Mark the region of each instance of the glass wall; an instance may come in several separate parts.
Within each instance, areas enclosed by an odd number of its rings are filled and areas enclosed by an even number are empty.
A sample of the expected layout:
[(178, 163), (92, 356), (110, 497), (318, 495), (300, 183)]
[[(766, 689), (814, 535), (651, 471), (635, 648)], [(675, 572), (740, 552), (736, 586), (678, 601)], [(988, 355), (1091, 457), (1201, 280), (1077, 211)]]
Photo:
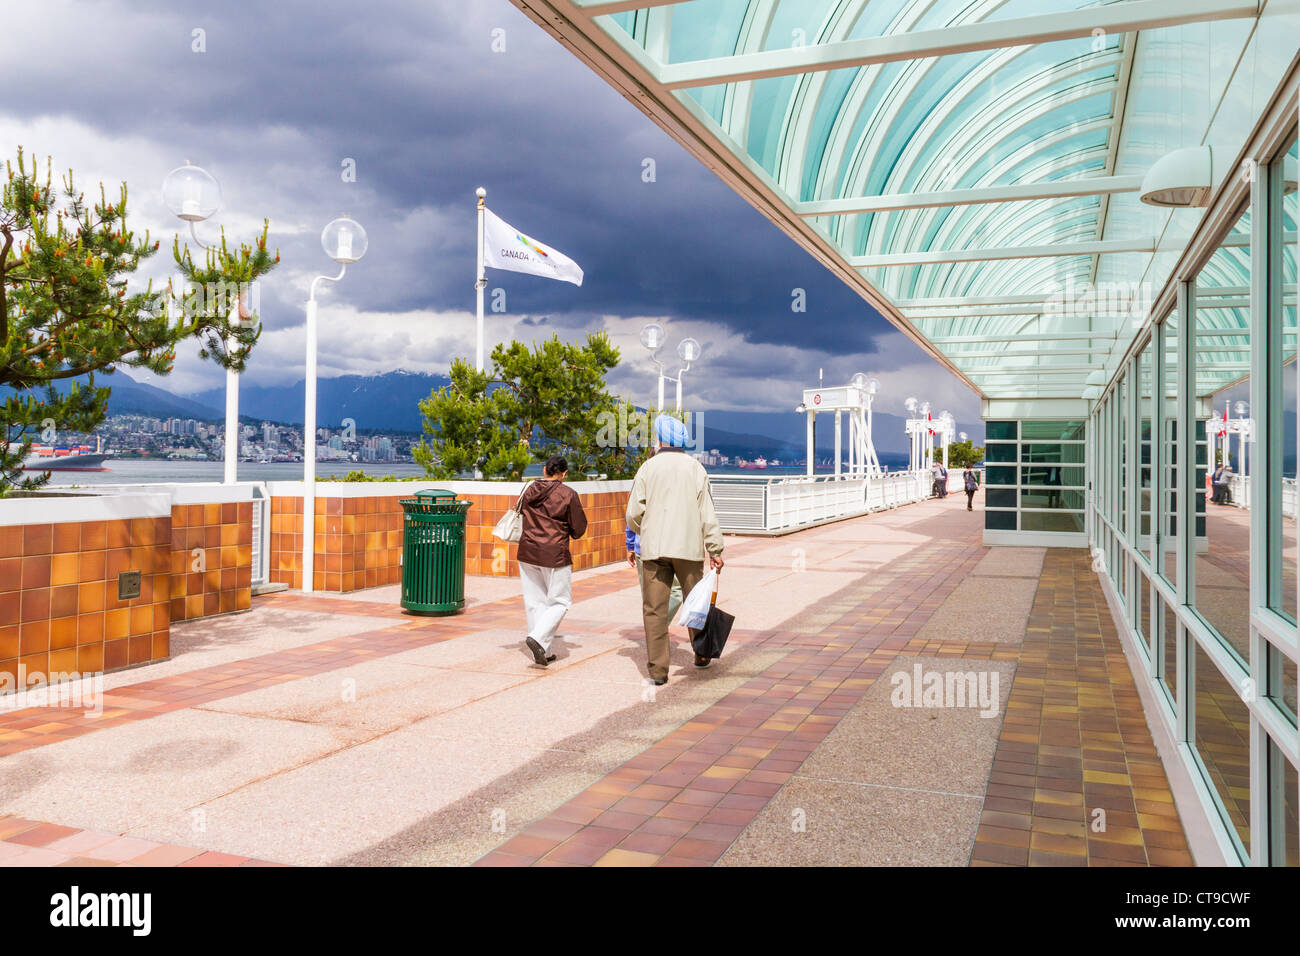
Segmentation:
[(986, 423), (985, 530), (1068, 533), (1081, 534), (1084, 530), (1086, 484), (1085, 473), (1086, 422), (1080, 420), (992, 420)]
[(1226, 192), (1226, 203), (1207, 218), (1218, 240), (1178, 285), (1176, 302), (1162, 301), (1162, 313), (1129, 352), (1093, 409), (1095, 444), (1092, 538), (1095, 568), (1104, 578), (1132, 644), (1143, 652), (1148, 679), (1162, 701), (1159, 717), (1177, 744), (1187, 772), (1202, 783), (1208, 814), (1226, 858), (1259, 865), (1298, 865), (1296, 754), (1300, 749), (1296, 696), (1297, 626), (1297, 398), (1300, 382), (1297, 360), (1297, 143), (1294, 129), (1279, 149)]

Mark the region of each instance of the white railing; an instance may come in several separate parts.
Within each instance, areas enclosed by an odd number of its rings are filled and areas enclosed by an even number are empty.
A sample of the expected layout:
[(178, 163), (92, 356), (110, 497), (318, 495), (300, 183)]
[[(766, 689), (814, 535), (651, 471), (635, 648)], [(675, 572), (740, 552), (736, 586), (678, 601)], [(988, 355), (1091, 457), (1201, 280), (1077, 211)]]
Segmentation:
[[(1242, 509), (1249, 509), (1250, 505), (1251, 475), (1232, 475), (1229, 481), (1230, 504)], [(1282, 478), (1282, 513), (1284, 517), (1297, 518), (1297, 481), (1293, 478)]]
[[(716, 476), (710, 478), (711, 491), (721, 527), (725, 532), (740, 533), (749, 532), (768, 533), (792, 530), (925, 500), (931, 496), (932, 480), (930, 472), (898, 472), (872, 478), (828, 475), (771, 477), (753, 476)], [(955, 484), (950, 471), (949, 490), (961, 489), (960, 474)]]

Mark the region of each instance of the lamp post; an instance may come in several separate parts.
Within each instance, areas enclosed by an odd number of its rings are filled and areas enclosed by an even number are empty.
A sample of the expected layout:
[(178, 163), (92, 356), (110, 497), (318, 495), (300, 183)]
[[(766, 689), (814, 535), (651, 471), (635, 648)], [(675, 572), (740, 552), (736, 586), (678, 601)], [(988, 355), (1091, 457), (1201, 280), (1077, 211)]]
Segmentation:
[(663, 347), (666, 335), (663, 327), (655, 323), (651, 323), (642, 328), (640, 339), (642, 345), (651, 352), (651, 358), (658, 370), (658, 399), (655, 411), (661, 411), (664, 405), (664, 365), (659, 361), (658, 354)]
[[(219, 184), (208, 172), (187, 160), (185, 165), (172, 170), (164, 179), (162, 186), (164, 203), (177, 218), (188, 223), (191, 237), (200, 248), (207, 250), (211, 247), (199, 238), (196, 231), (196, 223), (206, 221), (220, 208), (222, 196)], [(223, 483), (230, 484), (236, 483), (239, 448), (238, 398), (239, 386), (239, 374), (232, 369), (226, 369), (226, 394)], [(242, 300), (235, 306), (238, 321), (247, 317)]]
[(1234, 409), (1238, 417), (1238, 445), (1241, 468), (1241, 473), (1244, 479), (1248, 474), (1247, 445), (1250, 430), (1246, 418), (1249, 405), (1244, 401), (1239, 400), (1234, 404)]
[(316, 293), (319, 282), (338, 282), (345, 274), (347, 266), (360, 260), (368, 249), (368, 241), (364, 228), (345, 215), (329, 223), (321, 233), (322, 246), (327, 255), (341, 266), (337, 276), (320, 275), (312, 281), (306, 311), (306, 359), (304, 429), (304, 482), (302, 584), (303, 593), (314, 591), (315, 466), (316, 456), (317, 313)]
[(682, 399), (682, 376), (702, 354), (702, 347), (698, 341), (689, 337), (682, 340), (677, 347), (677, 353), (683, 365), (675, 377), (666, 376), (664, 364), (659, 360), (659, 353), (664, 347), (666, 336), (664, 328), (656, 323), (649, 323), (641, 330), (640, 339), (641, 345), (651, 352), (651, 359), (658, 369), (658, 383), (656, 411), (662, 411), (665, 403), (665, 379), (672, 380), (676, 385), (676, 408), (680, 412)]
[(677, 349), (679, 357), (684, 364), (676, 376), (676, 410), (680, 412), (682, 405), (682, 377), (689, 369), (692, 363), (698, 359), (702, 350), (697, 340), (689, 337), (680, 342)]

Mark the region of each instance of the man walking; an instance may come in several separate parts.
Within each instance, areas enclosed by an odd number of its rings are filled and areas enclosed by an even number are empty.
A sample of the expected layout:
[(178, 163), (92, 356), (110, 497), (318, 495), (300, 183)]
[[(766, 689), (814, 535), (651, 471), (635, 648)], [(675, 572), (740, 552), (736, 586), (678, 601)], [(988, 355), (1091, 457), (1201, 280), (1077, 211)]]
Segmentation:
[[(722, 570), (723, 539), (710, 494), (707, 474), (701, 464), (684, 452), (688, 436), (685, 424), (670, 416), (661, 414), (655, 421), (655, 431), (660, 451), (640, 467), (633, 481), (626, 513), (627, 528), (640, 536), (641, 556), (640, 574), (649, 676), (657, 686), (667, 683), (670, 657), (669, 598), (674, 576), (687, 596), (703, 576), (706, 553), (711, 568)], [(696, 667), (708, 666), (709, 659), (696, 656)]]

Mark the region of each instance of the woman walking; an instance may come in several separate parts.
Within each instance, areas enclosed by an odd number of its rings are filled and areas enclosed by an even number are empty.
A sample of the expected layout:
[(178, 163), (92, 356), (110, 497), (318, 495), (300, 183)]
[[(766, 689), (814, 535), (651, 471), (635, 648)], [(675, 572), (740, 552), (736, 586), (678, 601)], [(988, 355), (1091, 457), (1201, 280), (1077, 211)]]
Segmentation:
[(978, 488), (978, 476), (972, 467), (968, 464), (963, 473), (963, 486), (968, 500), (967, 511), (973, 511), (973, 498), (975, 493)]
[(568, 541), (582, 537), (587, 528), (587, 519), (577, 494), (564, 484), (569, 469), (564, 457), (553, 455), (544, 464), (544, 477), (531, 483), (521, 496), (522, 530), (517, 553), (528, 627), (525, 643), (537, 664), (544, 667), (556, 658), (550, 651), (552, 639), (571, 603), (571, 583), (572, 561)]

